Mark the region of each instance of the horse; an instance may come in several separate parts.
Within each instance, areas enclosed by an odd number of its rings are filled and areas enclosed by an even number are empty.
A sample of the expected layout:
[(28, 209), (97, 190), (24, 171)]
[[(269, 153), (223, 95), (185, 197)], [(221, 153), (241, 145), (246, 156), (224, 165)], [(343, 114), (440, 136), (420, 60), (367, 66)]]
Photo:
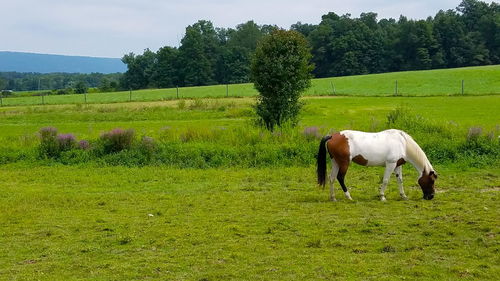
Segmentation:
[(412, 164), (418, 172), (419, 176), (418, 183), (422, 190), (424, 199), (429, 200), (433, 199), (435, 193), (434, 184), (438, 176), (425, 154), (418, 144), (414, 141), (412, 137), (403, 131), (394, 129), (374, 133), (370, 133), (351, 130), (346, 130), (323, 137), (320, 142), (317, 158), (317, 180), (319, 185), (324, 187), (326, 179), (326, 152), (330, 155), (332, 166), (331, 172), (329, 177), (330, 189), (330, 200), (336, 202), (333, 185), (336, 177), (341, 186), (347, 199), (353, 200), (344, 182), (345, 176), (351, 161), (357, 164), (365, 166), (385, 166), (385, 170), (383, 180), (379, 190), (380, 201), (386, 201), (384, 193), (392, 172), (394, 172), (398, 182), (400, 196), (404, 200), (408, 200), (403, 188), (402, 165), (408, 162)]

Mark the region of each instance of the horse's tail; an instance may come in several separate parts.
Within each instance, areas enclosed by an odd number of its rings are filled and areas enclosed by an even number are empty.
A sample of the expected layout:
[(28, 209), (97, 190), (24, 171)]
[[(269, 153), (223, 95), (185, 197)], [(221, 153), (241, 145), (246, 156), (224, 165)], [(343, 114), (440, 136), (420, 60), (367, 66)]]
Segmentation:
[(325, 186), (326, 178), (326, 145), (325, 145), (328, 140), (332, 138), (332, 137), (333, 136), (330, 135), (323, 137), (321, 141), (320, 140), (319, 150), (317, 156), (317, 178), (318, 184), (324, 187)]

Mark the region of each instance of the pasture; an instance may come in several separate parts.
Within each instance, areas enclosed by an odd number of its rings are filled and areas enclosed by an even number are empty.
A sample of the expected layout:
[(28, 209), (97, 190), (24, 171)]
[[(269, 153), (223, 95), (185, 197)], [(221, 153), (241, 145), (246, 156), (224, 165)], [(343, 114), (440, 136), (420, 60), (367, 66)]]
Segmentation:
[[(462, 80), (464, 80), (464, 95), (487, 95), (500, 93), (500, 64), (491, 66), (470, 67), (450, 69), (400, 72), (317, 79), (312, 79), (312, 86), (304, 94), (308, 96), (328, 95), (351, 96), (393, 96), (396, 91), (396, 80), (398, 84), (397, 94), (403, 96), (423, 96), (462, 95)], [(95, 93), (84, 95), (80, 94), (68, 95), (52, 95), (43, 97), (39, 96), (25, 96), (30, 93), (19, 93), (17, 97), (3, 98), (3, 106), (47, 104), (64, 104), (85, 103), (85, 98), (87, 103), (114, 103), (134, 101), (156, 101), (183, 98), (246, 97), (258, 95), (252, 84), (246, 84), (219, 85), (199, 87), (187, 87), (163, 89), (150, 89), (144, 90), (103, 93)]]
[[(258, 280), (390, 280), (399, 279), (422, 280), (495, 280), (500, 273), (499, 258), (500, 211), (499, 206), (500, 166), (498, 148), (500, 95), (487, 96), (381, 97), (310, 97), (303, 100), (305, 104), (299, 127), (268, 133), (251, 126), (253, 98), (206, 99), (82, 105), (17, 106), (0, 108), (0, 188), (0, 279), (15, 280)], [(393, 125), (408, 131), (425, 150), (439, 175), (436, 198), (425, 202), (416, 182), (417, 174), (409, 164), (404, 167), (404, 182), (409, 201), (400, 200), (393, 176), (386, 191), (387, 202), (378, 202), (377, 193), (383, 169), (351, 166), (345, 181), (354, 200), (347, 203), (336, 184), (338, 203), (329, 202), (327, 189), (316, 188), (314, 158), (318, 142), (317, 138), (304, 135), (304, 129), (314, 127), (322, 134), (341, 129), (380, 130)], [(150, 136), (158, 142), (162, 155), (142, 165), (130, 160), (134, 154), (120, 153), (102, 158), (89, 154), (88, 158), (40, 159), (36, 153), (38, 129), (54, 125), (60, 132), (73, 133), (80, 139), (96, 140), (102, 132), (118, 127), (135, 129), (138, 136)], [(470, 136), (470, 127), (481, 127), (481, 143)], [(294, 161), (277, 157), (283, 152)], [(186, 150), (168, 150), (173, 147)]]

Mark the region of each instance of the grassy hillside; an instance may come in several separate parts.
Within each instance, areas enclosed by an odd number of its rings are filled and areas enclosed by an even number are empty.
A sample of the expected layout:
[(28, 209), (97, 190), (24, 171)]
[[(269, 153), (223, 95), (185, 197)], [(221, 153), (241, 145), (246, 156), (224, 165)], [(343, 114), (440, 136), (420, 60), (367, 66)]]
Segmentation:
[(494, 66), (470, 67), (462, 68), (419, 71), (400, 72), (368, 75), (318, 79), (314, 81), (313, 86), (307, 93), (317, 95), (327, 93), (331, 93), (331, 82), (334, 83), (337, 94), (350, 95), (380, 95), (385, 96), (394, 94), (396, 81), (398, 82), (398, 94), (406, 96), (451, 95), (461, 94), (462, 79), (464, 82), (464, 94), (471, 95), (500, 94), (500, 65)]
[[(464, 95), (479, 95), (500, 94), (500, 65), (493, 66), (471, 67), (464, 68), (405, 72), (318, 79), (312, 80), (312, 86), (304, 95), (332, 95), (335, 88), (335, 95), (362, 96), (394, 96), (396, 79), (398, 83), (398, 94), (405, 96), (421, 96), (454, 95), (461, 94), (462, 79), (464, 82)], [(152, 89), (133, 91), (131, 96), (128, 90), (124, 92), (100, 93), (87, 94), (87, 103), (107, 103), (132, 101), (148, 101), (177, 99), (177, 89), (173, 89)], [(236, 84), (227, 86), (223, 85), (179, 88), (179, 98), (220, 97), (240, 97), (255, 96), (257, 93), (252, 84)], [(61, 104), (84, 103), (85, 99), (84, 95), (65, 95), (57, 96), (51, 95), (43, 98), (43, 102), (47, 104)], [(4, 98), (3, 105), (19, 105), (42, 104), (42, 97), (20, 97)]]

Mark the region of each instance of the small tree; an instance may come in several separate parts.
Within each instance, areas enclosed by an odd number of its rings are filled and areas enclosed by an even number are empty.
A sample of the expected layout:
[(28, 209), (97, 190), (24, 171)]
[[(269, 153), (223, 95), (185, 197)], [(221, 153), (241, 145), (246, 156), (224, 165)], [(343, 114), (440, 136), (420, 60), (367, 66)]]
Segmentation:
[(88, 87), (85, 81), (80, 81), (76, 83), (75, 88), (75, 93), (80, 94), (86, 93), (88, 91)]
[(275, 30), (271, 34), (264, 37), (258, 45), (255, 54), (251, 67), (251, 73), (255, 88), (259, 91), (258, 102), (256, 108), (260, 123), (270, 130), (289, 122), (293, 125), (296, 125), (301, 105), (299, 99), (302, 92), (310, 86), (311, 73), (313, 66), (310, 62), (312, 56), (307, 42), (303, 35), (295, 31)]

